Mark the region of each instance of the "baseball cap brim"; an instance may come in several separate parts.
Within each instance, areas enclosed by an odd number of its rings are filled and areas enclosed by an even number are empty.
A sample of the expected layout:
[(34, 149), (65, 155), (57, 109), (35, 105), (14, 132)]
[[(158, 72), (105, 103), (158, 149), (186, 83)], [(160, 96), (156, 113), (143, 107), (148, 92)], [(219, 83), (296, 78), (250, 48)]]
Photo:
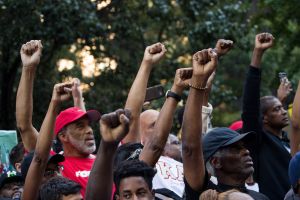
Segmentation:
[(248, 140), (247, 139), (252, 137), (255, 132), (251, 131), (250, 132), (244, 133), (237, 136), (228, 141), (221, 146), (222, 147), (226, 147), (239, 141), (245, 141), (243, 142), (248, 143)]
[(91, 122), (95, 122), (100, 120), (101, 116), (101, 114), (96, 110), (88, 110), (86, 113), (86, 114)]

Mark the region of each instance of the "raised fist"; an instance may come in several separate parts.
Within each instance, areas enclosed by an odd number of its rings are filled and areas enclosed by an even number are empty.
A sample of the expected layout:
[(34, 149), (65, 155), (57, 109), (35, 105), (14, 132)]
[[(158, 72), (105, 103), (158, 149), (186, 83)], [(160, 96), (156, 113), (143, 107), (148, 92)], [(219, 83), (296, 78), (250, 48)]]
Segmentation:
[(261, 50), (265, 50), (273, 46), (273, 41), (276, 39), (271, 35), (273, 34), (267, 33), (259, 33), (261, 34), (257, 34), (255, 40), (255, 48)]
[(193, 55), (193, 77), (197, 79), (197, 87), (199, 87), (204, 88), (209, 77), (216, 68), (218, 60), (217, 59), (217, 54), (214, 50), (210, 48), (211, 49), (206, 49), (199, 51)]
[(42, 49), (43, 47), (40, 40), (30, 40), (32, 41), (25, 43), (27, 44), (23, 44), (20, 51), (22, 63), (23, 63), (23, 67), (35, 67), (39, 64), (41, 55), (42, 55)]
[(187, 87), (188, 87), (188, 85), (193, 74), (193, 68), (179, 68), (181, 69), (177, 69), (176, 72), (174, 80), (174, 84), (178, 87), (182, 88), (183, 89)]
[(287, 78), (284, 78), (281, 82), (278, 89), (277, 90), (277, 97), (280, 101), (281, 103), (285, 103), (286, 100), (288, 96), (292, 90), (291, 83)]
[(130, 111), (127, 109), (119, 109), (114, 112), (106, 114), (105, 114), (101, 117), (100, 124), (100, 130), (102, 138), (103, 141), (108, 142), (114, 142), (119, 143), (127, 134), (129, 130), (129, 127), (131, 115)]
[(62, 102), (68, 100), (72, 95), (72, 89), (73, 83), (71, 82), (67, 82), (65, 83), (60, 83), (55, 85), (54, 87), (52, 96), (52, 100), (58, 102)]
[(217, 53), (219, 57), (224, 55), (230, 51), (233, 46), (233, 41), (229, 40), (221, 39), (219, 39), (216, 44), (215, 49), (215, 50)]
[(164, 57), (166, 50), (165, 46), (161, 43), (157, 43), (150, 46), (149, 46), (145, 49), (143, 61), (147, 62), (151, 64), (155, 64), (156, 63)]

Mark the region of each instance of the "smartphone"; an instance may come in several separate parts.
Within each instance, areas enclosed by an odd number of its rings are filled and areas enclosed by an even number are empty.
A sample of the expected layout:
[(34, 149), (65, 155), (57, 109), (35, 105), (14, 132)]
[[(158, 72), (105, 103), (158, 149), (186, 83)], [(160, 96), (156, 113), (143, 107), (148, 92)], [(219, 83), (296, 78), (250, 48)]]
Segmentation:
[(162, 85), (155, 85), (157, 86), (150, 87), (146, 89), (146, 93), (145, 100), (144, 102), (148, 102), (153, 100), (158, 99), (165, 96), (165, 94), (164, 89)]
[(279, 72), (278, 74), (280, 81), (280, 82), (284, 82), (288, 81), (287, 77), (287, 73), (285, 72)]

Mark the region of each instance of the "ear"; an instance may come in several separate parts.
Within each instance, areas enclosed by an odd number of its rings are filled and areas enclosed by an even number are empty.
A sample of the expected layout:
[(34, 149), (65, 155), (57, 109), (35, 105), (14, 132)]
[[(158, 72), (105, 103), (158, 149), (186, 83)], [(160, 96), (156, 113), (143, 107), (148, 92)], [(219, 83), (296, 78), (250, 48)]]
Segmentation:
[(21, 172), (21, 163), (18, 162), (17, 164), (16, 162), (14, 166), (17, 172)]
[(59, 133), (58, 132), (58, 137), (61, 142), (68, 142), (68, 138), (66, 133), (67, 132), (63, 131)]
[(268, 117), (265, 113), (265, 116), (264, 114), (262, 118), (263, 124), (268, 124)]
[(216, 157), (213, 157), (210, 162), (211, 162), (211, 164), (215, 169), (219, 169), (223, 166), (221, 164), (220, 158)]

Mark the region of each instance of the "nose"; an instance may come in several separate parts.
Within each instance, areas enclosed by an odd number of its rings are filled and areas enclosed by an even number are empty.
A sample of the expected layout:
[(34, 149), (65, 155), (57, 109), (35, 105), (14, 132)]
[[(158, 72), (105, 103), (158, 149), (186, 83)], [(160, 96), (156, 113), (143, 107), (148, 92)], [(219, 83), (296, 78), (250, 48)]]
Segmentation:
[(92, 130), (91, 126), (87, 125), (89, 126), (86, 126), (85, 133), (88, 134), (93, 134), (93, 130)]
[(287, 109), (286, 111), (283, 107), (282, 110), (282, 114), (285, 115), (287, 114)]
[(249, 156), (250, 155), (250, 151), (246, 148), (244, 147), (241, 152), (242, 152), (242, 155), (245, 156)]

